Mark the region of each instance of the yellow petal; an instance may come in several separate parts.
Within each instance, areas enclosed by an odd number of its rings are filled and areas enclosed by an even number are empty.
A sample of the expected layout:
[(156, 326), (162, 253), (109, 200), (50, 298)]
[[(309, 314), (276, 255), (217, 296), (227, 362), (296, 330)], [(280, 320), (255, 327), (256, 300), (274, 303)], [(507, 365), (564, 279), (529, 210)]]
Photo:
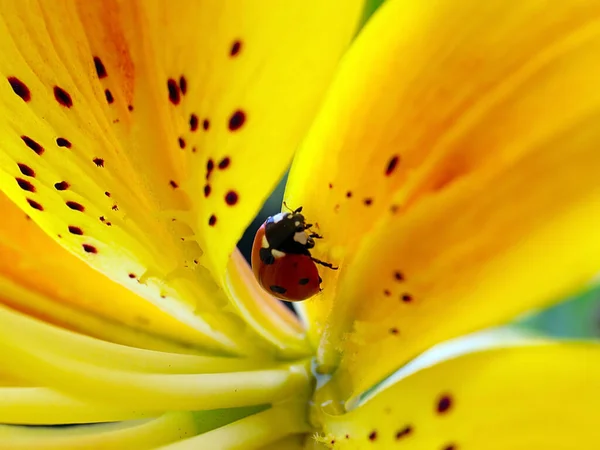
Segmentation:
[[(0, 209), (3, 215), (0, 224), (0, 281), (1, 291), (0, 302), (64, 327), (114, 342), (159, 350), (185, 351), (185, 346), (201, 346), (204, 341), (197, 331), (163, 312), (154, 305), (90, 267), (81, 260), (63, 249), (47, 235), (4, 195), (0, 193)], [(158, 334), (159, 338), (151, 337)]]
[(156, 415), (156, 413), (123, 409), (118, 407), (104, 406), (93, 403), (89, 403), (77, 400), (47, 388), (37, 387), (1, 387), (0, 392), (0, 423), (8, 424), (46, 425), (109, 422), (131, 419), (150, 418)]
[(507, 5), (500, 1), (485, 2), (440, 0), (426, 4), (391, 0), (382, 6), (348, 53), (321, 112), (294, 164), (286, 196), (289, 204), (303, 206), (310, 222), (318, 222), (324, 238), (316, 247), (315, 256), (341, 265), (339, 272), (323, 271), (325, 294), (301, 306), (304, 316), (313, 324), (312, 337), (322, 333), (319, 355), (322, 370), (332, 370), (339, 362), (340, 349), (346, 356), (340, 371), (346, 394), (360, 392), (419, 352), (442, 339), (510, 318), (532, 307), (544, 305), (584, 285), (599, 268), (596, 233), (591, 218), (598, 214), (598, 137), (595, 120), (600, 109), (600, 93), (595, 83), (600, 74), (599, 1), (559, 2), (550, 9), (543, 0)]
[(274, 407), (264, 411), (247, 417), (230, 424), (192, 438), (161, 447), (160, 450), (192, 450), (200, 448), (227, 450), (250, 450), (259, 449), (289, 435), (308, 431), (308, 425), (305, 421), (305, 411), (301, 408), (294, 408)]
[(5, 80), (0, 89), (2, 147), (0, 187), (48, 233), (86, 261), (205, 334), (206, 346), (240, 352), (251, 352), (254, 342), (239, 319), (222, 311), (228, 299), (216, 286), (211, 273), (221, 282), (229, 256), (241, 234), (283, 172), (330, 79), (337, 60), (350, 39), (361, 12), (362, 0), (328, 2), (312, 1), (291, 6), (274, 0), (259, 5), (243, 0), (227, 2), (105, 2), (56, 2), (44, 0), (25, 5), (5, 1), (0, 29), (0, 71)]
[[(0, 306), (0, 315), (3, 325), (0, 329), (0, 348), (2, 356), (11, 363), (4, 366), (4, 371), (8, 374), (30, 382), (34, 385), (49, 387), (78, 398), (115, 408), (162, 412), (172, 410), (201, 410), (267, 404), (305, 391), (309, 382), (304, 365), (291, 365), (287, 367), (271, 367), (254, 360), (249, 361), (151, 352), (108, 344), (85, 337), (69, 336), (68, 332), (37, 321)], [(258, 364), (261, 370), (256, 370)]]
[(109, 449), (113, 450), (146, 449), (170, 443), (194, 434), (197, 428), (193, 413), (178, 412), (166, 414), (156, 419), (148, 420), (131, 421), (116, 423), (80, 426), (72, 428), (34, 428), (0, 425), (0, 447), (15, 450), (25, 450), (34, 448), (41, 450), (94, 450)]
[(384, 448), (400, 448), (410, 450), (456, 450), (463, 449), (510, 450), (594, 448), (600, 437), (596, 419), (600, 388), (596, 381), (600, 375), (600, 347), (596, 344), (548, 344), (496, 349), (468, 354), (424, 369), (400, 380), (358, 408), (344, 415), (328, 415), (320, 412), (325, 432), (320, 439), (335, 449)]

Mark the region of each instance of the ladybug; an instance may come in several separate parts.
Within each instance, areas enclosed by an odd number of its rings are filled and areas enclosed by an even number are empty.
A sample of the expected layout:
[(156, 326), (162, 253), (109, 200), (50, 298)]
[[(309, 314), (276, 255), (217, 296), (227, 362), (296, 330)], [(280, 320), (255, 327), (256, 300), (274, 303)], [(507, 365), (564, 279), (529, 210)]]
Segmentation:
[(270, 217), (266, 220), (256, 233), (252, 249), (251, 262), (254, 274), (262, 287), (272, 295), (282, 300), (291, 301), (299, 301), (307, 299), (321, 291), (320, 285), (322, 280), (317, 269), (318, 264), (333, 270), (339, 269), (331, 264), (312, 257), (310, 251), (315, 245), (315, 239), (323, 238), (311, 230), (312, 224), (308, 224), (302, 214), (302, 206), (289, 212), (283, 212)]

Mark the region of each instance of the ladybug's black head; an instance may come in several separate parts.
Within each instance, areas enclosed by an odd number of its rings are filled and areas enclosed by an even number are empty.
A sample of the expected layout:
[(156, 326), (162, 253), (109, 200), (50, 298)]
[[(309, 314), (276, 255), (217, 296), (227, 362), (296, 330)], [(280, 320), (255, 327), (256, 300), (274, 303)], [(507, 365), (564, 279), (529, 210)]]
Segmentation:
[(293, 212), (283, 212), (273, 216), (268, 219), (265, 225), (265, 236), (270, 248), (284, 253), (303, 254), (309, 254), (308, 250), (314, 246), (314, 240), (305, 232), (308, 228), (304, 216), (297, 210)]

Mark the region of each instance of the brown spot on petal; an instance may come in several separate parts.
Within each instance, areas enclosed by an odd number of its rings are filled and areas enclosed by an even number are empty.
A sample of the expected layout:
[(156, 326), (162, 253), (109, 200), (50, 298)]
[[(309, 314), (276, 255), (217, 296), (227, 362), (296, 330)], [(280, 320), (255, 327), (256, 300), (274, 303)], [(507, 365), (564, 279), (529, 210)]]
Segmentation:
[(180, 148), (183, 149), (186, 147), (186, 143), (184, 139), (181, 137), (178, 138), (178, 143)]
[(17, 183), (21, 189), (22, 189), (29, 192), (35, 192), (36, 190), (33, 184), (30, 182), (24, 179), (20, 178), (16, 178)]
[(377, 438), (377, 432), (378, 431), (374, 430), (369, 434), (368, 439), (371, 441), (375, 441)]
[(106, 89), (105, 92), (105, 96), (108, 104), (112, 104), (114, 102), (114, 98), (110, 90), (108, 89)]
[(54, 90), (54, 95), (57, 102), (61, 105), (65, 107), (70, 108), (73, 106), (73, 102), (71, 97), (69, 93), (63, 89), (55, 85)]
[(408, 303), (412, 301), (412, 296), (408, 294), (403, 294), (401, 299), (402, 299), (403, 302)]
[(210, 125), (210, 121), (208, 119), (204, 119), (203, 122), (203, 128), (205, 131), (209, 129)]
[(218, 167), (221, 170), (227, 169), (229, 166), (231, 162), (230, 158), (229, 157), (225, 157), (219, 162)]
[(207, 185), (204, 186), (204, 196), (207, 197), (210, 195), (211, 191), (211, 186), (207, 184)]
[(174, 79), (169, 79), (167, 83), (168, 91), (168, 95), (169, 99), (172, 104), (177, 105), (179, 104), (181, 99), (179, 87), (177, 83)]
[(445, 394), (440, 397), (437, 403), (437, 412), (441, 414), (448, 412), (451, 409), (452, 405), (452, 399), (449, 395)]
[(197, 115), (195, 114), (191, 114), (189, 119), (190, 131), (194, 132), (195, 131), (198, 129), (199, 124), (199, 120)]
[(95, 56), (93, 58), (96, 71), (98, 78), (102, 79), (103, 78), (107, 77), (107, 72), (105, 67), (103, 63), (99, 57)]
[(390, 176), (395, 170), (397, 166), (399, 161), (399, 157), (398, 155), (394, 155), (389, 161), (387, 165), (385, 170), (385, 174), (386, 176)]
[(187, 92), (187, 81), (185, 77), (183, 76), (181, 76), (179, 80), (179, 87), (182, 95), (185, 95)]
[(225, 199), (225, 201), (227, 205), (231, 206), (236, 205), (239, 199), (238, 194), (234, 191), (230, 191), (226, 194)]
[(233, 43), (230, 50), (230, 56), (234, 57), (238, 55), (241, 49), (242, 44), (241, 41), (237, 40), (233, 42)]
[(229, 124), (228, 124), (230, 132), (231, 131), (236, 131), (240, 129), (244, 124), (246, 120), (246, 116), (244, 112), (240, 110), (236, 110), (232, 115), (229, 120)]
[(42, 205), (34, 200), (28, 198), (26, 199), (29, 205), (34, 209), (41, 211), (45, 210), (44, 209)]
[(62, 181), (54, 184), (55, 189), (61, 191), (66, 190), (71, 186), (66, 181)]
[(29, 137), (27, 136), (21, 136), (21, 138), (26, 145), (37, 154), (41, 156), (44, 152), (44, 148), (38, 143)]
[(394, 277), (396, 281), (403, 281), (404, 279), (404, 277), (402, 273), (398, 271), (397, 271), (395, 272), (394, 273)]
[(76, 202), (72, 201), (67, 201), (66, 204), (70, 209), (82, 212), (85, 210), (84, 206)]
[(217, 221), (217, 217), (213, 214), (214, 215), (211, 215), (208, 222), (209, 226), (215, 226), (215, 225)]
[(31, 177), (35, 177), (35, 172), (33, 169), (26, 165), (21, 163), (18, 163), (19, 170), (20, 170), (23, 175)]
[(83, 244), (82, 246), (85, 252), (89, 253), (96, 254), (98, 253), (97, 248), (93, 246), (88, 244)]
[(175, 181), (171, 180), (170, 179), (170, 183), (169, 181), (170, 186), (174, 189), (178, 188), (178, 184)]
[(31, 100), (31, 94), (29, 89), (22, 81), (15, 77), (11, 76), (12, 77), (8, 77), (8, 81), (14, 93), (20, 97), (23, 101), (28, 102)]
[(71, 148), (72, 146), (71, 142), (64, 138), (60, 137), (56, 139), (56, 142), (57, 146), (67, 148)]
[(71, 234), (78, 235), (83, 235), (83, 230), (80, 228), (76, 226), (69, 226), (68, 229)]
[(104, 167), (104, 160), (100, 158), (94, 158), (93, 160), (94, 164), (98, 167)]
[(396, 432), (395, 438), (398, 440), (403, 438), (411, 434), (412, 432), (412, 427), (410, 426), (406, 426), (406, 427)]

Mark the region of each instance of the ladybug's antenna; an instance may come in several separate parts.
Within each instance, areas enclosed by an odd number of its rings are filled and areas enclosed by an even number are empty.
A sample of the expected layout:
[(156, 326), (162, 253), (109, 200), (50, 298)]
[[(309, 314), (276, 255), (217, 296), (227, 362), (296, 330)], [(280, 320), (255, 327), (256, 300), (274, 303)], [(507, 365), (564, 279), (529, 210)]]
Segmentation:
[(336, 266), (333, 266), (333, 264), (322, 261), (313, 257), (311, 257), (311, 260), (318, 264), (333, 270), (337, 270), (340, 268)]
[(285, 201), (284, 200), (283, 205), (284, 207), (294, 214), (300, 213), (302, 211), (303, 207), (301, 206), (296, 209), (295, 210), (289, 207)]

